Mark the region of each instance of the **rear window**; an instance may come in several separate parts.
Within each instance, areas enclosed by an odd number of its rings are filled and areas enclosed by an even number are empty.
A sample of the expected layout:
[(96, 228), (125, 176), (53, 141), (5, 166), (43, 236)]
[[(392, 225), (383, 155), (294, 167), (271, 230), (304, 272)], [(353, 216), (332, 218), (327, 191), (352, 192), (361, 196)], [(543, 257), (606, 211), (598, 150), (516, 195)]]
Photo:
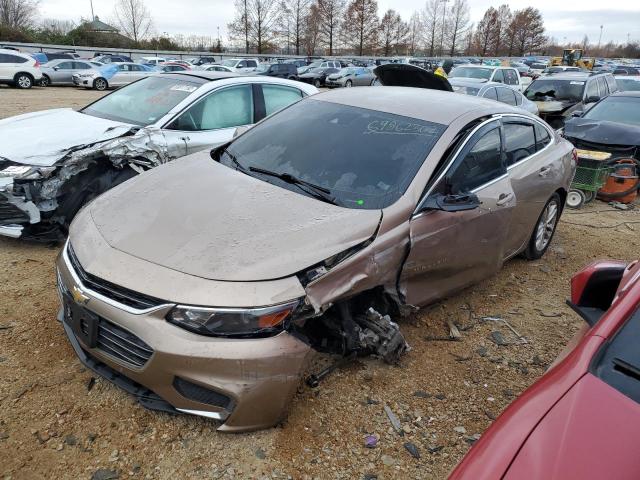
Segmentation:
[(575, 102), (580, 102), (582, 97), (585, 86), (585, 80), (571, 80), (567, 79), (563, 80), (553, 79), (541, 79), (533, 81), (524, 93), (529, 100), (535, 101), (556, 100), (563, 100)]
[(635, 402), (640, 403), (640, 350), (637, 345), (640, 337), (640, 310), (637, 310), (613, 338), (605, 344), (597, 355), (590, 369), (591, 373)]
[(23, 63), (27, 62), (27, 58), (25, 58), (20, 56), (8, 54), (0, 54), (0, 63)]
[[(280, 173), (287, 173), (329, 190), (339, 205), (350, 208), (379, 209), (393, 204), (404, 193), (431, 150), (446, 128), (444, 125), (392, 114), (334, 103), (307, 99), (296, 104), (268, 118), (234, 141), (221, 157), (221, 162), (235, 169), (231, 156), (235, 157), (245, 169), (256, 167)], [(255, 173), (256, 177), (304, 195), (302, 190), (277, 178)]]

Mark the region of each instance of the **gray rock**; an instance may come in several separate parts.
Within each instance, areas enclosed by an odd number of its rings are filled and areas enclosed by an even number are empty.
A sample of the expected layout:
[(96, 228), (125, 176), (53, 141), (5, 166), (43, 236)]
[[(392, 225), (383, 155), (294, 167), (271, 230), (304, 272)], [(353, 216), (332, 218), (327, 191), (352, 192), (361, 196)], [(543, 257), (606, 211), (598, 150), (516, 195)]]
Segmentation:
[(384, 465), (389, 466), (395, 465), (396, 461), (394, 458), (388, 455), (383, 455), (382, 454), (381, 459)]
[(420, 454), (418, 449), (415, 444), (411, 442), (407, 442), (403, 444), (405, 448), (415, 459), (420, 459)]
[(78, 442), (77, 438), (74, 435), (70, 434), (65, 437), (64, 442), (68, 445), (73, 446), (77, 444)]
[(462, 426), (455, 426), (453, 430), (458, 433), (463, 434), (467, 433), (466, 432), (466, 428)]
[(492, 331), (489, 337), (496, 345), (501, 346), (505, 346), (509, 344), (504, 338), (504, 337), (501, 332), (497, 331)]
[(477, 354), (482, 357), (486, 357), (488, 353), (486, 347), (481, 347), (476, 350), (476, 352)]
[(394, 429), (398, 434), (403, 435), (403, 432), (401, 423), (399, 419), (391, 409), (388, 405), (384, 405), (384, 410), (392, 425)]
[(421, 390), (418, 390), (413, 393), (414, 396), (420, 398), (429, 398), (432, 396), (429, 393)]
[(107, 469), (98, 469), (91, 475), (91, 480), (115, 480), (119, 478), (119, 474), (116, 471)]
[(257, 458), (262, 460), (266, 458), (266, 452), (261, 448), (259, 448), (255, 450), (255, 455)]

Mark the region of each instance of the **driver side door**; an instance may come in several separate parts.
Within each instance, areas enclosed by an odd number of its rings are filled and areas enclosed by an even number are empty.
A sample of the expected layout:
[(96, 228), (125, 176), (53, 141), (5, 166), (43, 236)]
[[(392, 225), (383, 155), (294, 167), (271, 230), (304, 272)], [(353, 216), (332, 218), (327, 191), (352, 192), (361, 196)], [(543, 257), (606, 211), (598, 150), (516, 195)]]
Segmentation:
[[(445, 171), (429, 189), (410, 220), (410, 251), (401, 272), (399, 285), (407, 303), (418, 306), (431, 303), (497, 272), (502, 265), (507, 237), (516, 201), (504, 160), (499, 120), (493, 120), (478, 129), (461, 148)], [(459, 211), (446, 211), (427, 207), (436, 196), (475, 194), (480, 203), (475, 208)]]

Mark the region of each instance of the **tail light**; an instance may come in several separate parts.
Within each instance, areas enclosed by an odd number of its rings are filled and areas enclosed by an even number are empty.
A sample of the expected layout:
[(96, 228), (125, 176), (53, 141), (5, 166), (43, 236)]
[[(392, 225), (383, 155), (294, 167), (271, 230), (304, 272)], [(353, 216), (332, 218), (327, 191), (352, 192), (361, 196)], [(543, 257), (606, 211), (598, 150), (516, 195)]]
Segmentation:
[(36, 59), (35, 61), (34, 68), (40, 68), (41, 65), (39, 61)]
[(577, 164), (578, 160), (578, 156), (577, 149), (573, 148), (575, 149), (572, 149), (572, 157), (573, 161)]

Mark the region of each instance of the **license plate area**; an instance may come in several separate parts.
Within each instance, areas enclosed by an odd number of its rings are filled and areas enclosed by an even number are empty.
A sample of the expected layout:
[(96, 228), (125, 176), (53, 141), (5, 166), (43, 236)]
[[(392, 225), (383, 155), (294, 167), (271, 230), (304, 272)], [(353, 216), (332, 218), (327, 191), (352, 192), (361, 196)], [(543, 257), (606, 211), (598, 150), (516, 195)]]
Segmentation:
[(97, 343), (99, 316), (79, 305), (70, 298), (65, 295), (64, 302), (64, 321), (72, 330), (78, 339), (88, 348), (94, 348)]

